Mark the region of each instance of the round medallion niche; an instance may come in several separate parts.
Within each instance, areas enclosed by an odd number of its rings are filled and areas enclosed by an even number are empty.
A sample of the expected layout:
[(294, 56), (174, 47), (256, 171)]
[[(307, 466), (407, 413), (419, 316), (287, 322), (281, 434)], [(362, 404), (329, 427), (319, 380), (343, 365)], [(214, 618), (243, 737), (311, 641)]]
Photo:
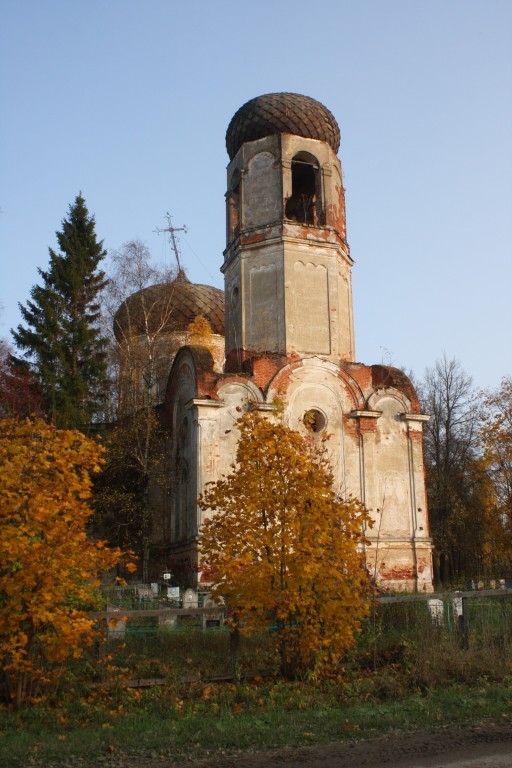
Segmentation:
[(318, 434), (324, 431), (327, 425), (327, 418), (323, 412), (316, 408), (311, 408), (306, 411), (303, 416), (302, 421), (308, 433), (314, 434)]

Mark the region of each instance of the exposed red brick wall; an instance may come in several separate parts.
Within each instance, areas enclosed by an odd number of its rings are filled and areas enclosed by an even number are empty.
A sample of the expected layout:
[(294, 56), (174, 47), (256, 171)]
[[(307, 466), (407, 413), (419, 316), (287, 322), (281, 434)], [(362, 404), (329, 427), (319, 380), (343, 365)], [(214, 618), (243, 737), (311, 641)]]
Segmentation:
[(282, 367), (286, 359), (281, 356), (273, 355), (269, 355), (267, 356), (255, 357), (253, 360), (253, 381), (263, 390), (265, 390), (271, 380)]
[[(172, 404), (175, 400), (176, 390), (183, 375), (189, 371), (195, 376), (194, 385), (196, 397), (215, 397), (214, 388), (220, 376), (214, 369), (214, 360), (210, 350), (201, 346), (187, 346), (181, 348), (176, 356), (172, 368), (172, 376), (169, 380), (164, 405), (168, 425), (172, 428)], [(193, 365), (191, 369), (185, 361), (188, 356), (192, 357)]]
[(403, 581), (416, 579), (417, 574), (413, 566), (396, 566), (388, 568), (385, 567), (385, 563), (382, 563), (379, 569), (380, 578), (384, 581)]
[(344, 413), (343, 415), (344, 431), (345, 435), (355, 440), (359, 439), (359, 431), (358, 420), (352, 417), (348, 414)]
[(188, 347), (193, 358), (196, 372), (197, 397), (201, 397), (210, 396), (213, 389), (219, 376), (214, 370), (214, 360), (210, 350), (203, 346), (196, 345)]
[[(240, 349), (231, 351), (226, 359), (225, 370), (226, 374), (238, 376), (240, 381), (249, 379), (265, 393), (271, 383), (279, 389), (286, 391), (290, 376), (292, 371), (302, 364), (298, 356), (294, 355), (287, 357), (272, 353), (255, 353), (247, 350)], [(288, 368), (291, 363), (292, 367)]]
[(350, 377), (359, 387), (364, 398), (354, 404), (354, 408), (363, 408), (365, 402), (368, 396), (369, 391), (372, 386), (372, 371), (370, 367), (360, 363), (340, 362), (340, 371), (345, 373), (345, 375)]
[(338, 205), (333, 204), (326, 207), (326, 220), (327, 224), (334, 227), (340, 234), (342, 239), (346, 240), (345, 202), (344, 187), (336, 187), (335, 201), (340, 201)]
[(404, 393), (411, 403), (411, 413), (420, 413), (420, 406), (418, 397), (412, 383), (405, 373), (399, 369), (390, 366), (378, 365), (371, 366), (373, 382), (373, 385), (376, 389), (380, 387), (389, 388), (395, 388)]
[(251, 232), (246, 232), (242, 231), (240, 234), (240, 244), (244, 246), (256, 243), (261, 242), (267, 239), (269, 231), (266, 227), (263, 231)]
[(340, 231), (336, 226), (325, 227), (312, 224), (305, 224), (289, 221), (282, 226), (282, 236), (289, 237), (300, 238), (306, 241), (332, 242), (336, 241), (346, 248), (347, 245)]
[(359, 422), (359, 428), (362, 433), (378, 433), (379, 431), (378, 419), (369, 417), (360, 417), (356, 420)]

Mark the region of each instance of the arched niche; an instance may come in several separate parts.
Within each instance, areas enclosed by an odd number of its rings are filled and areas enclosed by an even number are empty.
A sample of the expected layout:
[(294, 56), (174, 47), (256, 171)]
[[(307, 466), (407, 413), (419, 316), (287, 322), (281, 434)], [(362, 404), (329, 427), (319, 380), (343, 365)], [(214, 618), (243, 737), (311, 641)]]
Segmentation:
[(281, 190), (280, 179), (280, 169), (276, 162), (276, 157), (274, 153), (264, 149), (253, 154), (248, 160), (243, 173), (243, 190), (242, 211), (243, 221), (241, 225), (241, 229), (263, 226), (267, 226), (281, 216), (280, 209)]

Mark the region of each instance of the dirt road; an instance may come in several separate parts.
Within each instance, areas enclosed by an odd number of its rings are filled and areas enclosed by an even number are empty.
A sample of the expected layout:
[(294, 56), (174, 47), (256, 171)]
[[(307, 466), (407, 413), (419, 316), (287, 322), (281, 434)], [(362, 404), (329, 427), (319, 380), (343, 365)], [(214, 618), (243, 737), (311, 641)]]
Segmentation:
[(393, 734), (366, 741), (350, 741), (292, 749), (282, 749), (270, 751), (220, 755), (207, 759), (185, 759), (177, 761), (153, 757), (149, 759), (126, 755), (112, 760), (111, 765), (126, 768), (201, 768), (295, 768), (428, 768), (512, 768), (512, 723), (493, 727), (485, 726), (466, 729), (450, 728), (412, 734)]

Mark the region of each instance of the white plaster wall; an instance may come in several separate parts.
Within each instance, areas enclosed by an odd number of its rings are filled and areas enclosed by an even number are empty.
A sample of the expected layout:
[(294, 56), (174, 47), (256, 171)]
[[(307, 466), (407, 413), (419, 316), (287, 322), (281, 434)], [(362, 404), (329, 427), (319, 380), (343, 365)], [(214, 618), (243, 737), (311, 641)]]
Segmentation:
[(275, 156), (272, 152), (264, 150), (259, 152), (250, 158), (247, 163), (244, 178), (243, 202), (244, 208), (244, 215), (243, 219), (244, 227), (251, 228), (267, 225), (277, 219), (280, 215), (281, 205), (281, 170)]
[[(351, 426), (356, 423), (354, 405), (357, 389), (340, 378), (338, 367), (318, 357), (302, 359), (302, 366), (290, 373), (286, 390), (280, 394), (287, 403), (285, 412), (287, 425), (320, 441), (329, 436), (324, 442), (333, 468), (336, 486), (345, 497), (352, 495), (363, 500), (375, 524), (365, 531), (370, 543), (367, 549), (367, 560), (370, 571), (378, 578), (383, 577), (390, 588), (432, 590), (431, 551), (426, 520), (426, 507), (422, 451), (420, 439), (422, 416), (407, 415), (411, 405), (403, 393), (394, 390), (382, 390), (369, 397), (365, 429), (359, 430)], [(305, 412), (311, 409), (319, 410), (326, 418), (326, 432), (311, 436), (302, 422)], [(345, 418), (351, 425), (350, 431), (344, 428)], [(415, 438), (411, 441), (409, 430), (415, 432)], [(270, 389), (269, 400), (274, 392)]]
[(244, 334), (246, 341), (244, 348), (259, 351), (278, 351), (280, 346), (279, 319), (282, 303), (280, 299), (282, 292), (281, 288), (282, 274), (280, 267), (281, 258), (274, 259), (273, 250), (264, 254), (260, 249), (257, 256), (253, 251), (254, 257), (247, 266), (247, 277), (245, 283), (247, 290), (245, 296), (247, 303), (247, 323)]
[(356, 357), (355, 352), (352, 286), (352, 277), (351, 266), (343, 259), (338, 257), (337, 262), (337, 270), (336, 279), (337, 285), (335, 295), (338, 304), (332, 307), (331, 321), (331, 325), (336, 324), (335, 349), (332, 350), (344, 361), (355, 361)]
[(284, 258), (286, 313), (286, 354), (295, 352), (300, 355), (317, 354), (336, 360), (354, 360), (352, 295), (350, 266), (342, 257), (338, 246), (324, 243), (294, 240), (287, 240), (284, 244)]
[[(208, 483), (217, 481), (231, 472), (236, 454), (239, 433), (236, 423), (246, 410), (249, 403), (261, 402), (262, 398), (261, 393), (251, 382), (234, 382), (226, 383), (219, 388), (219, 402), (205, 401), (197, 401), (194, 407), (198, 415), (200, 445), (199, 450), (199, 469), (198, 494), (202, 493)], [(204, 519), (205, 512), (199, 509), (200, 521)]]
[(234, 349), (238, 349), (243, 347), (243, 311), (244, 299), (242, 291), (242, 267), (241, 260), (233, 260), (226, 269), (225, 276), (225, 345), (226, 353)]
[(407, 427), (400, 417), (404, 410), (404, 403), (395, 397), (387, 396), (374, 401), (373, 408), (377, 411), (383, 411), (377, 422), (378, 433), (366, 433), (365, 460), (365, 477), (366, 503), (375, 520), (375, 527), (379, 529), (380, 536), (407, 537), (413, 533), (411, 518), (411, 478), (409, 470), (407, 435)]
[[(349, 401), (343, 383), (337, 375), (337, 369), (334, 365), (315, 357), (303, 360), (303, 366), (293, 371), (290, 377), (286, 394), (284, 394), (285, 405), (285, 421), (289, 427), (322, 443), (325, 447), (334, 472), (335, 484), (341, 493), (345, 493), (347, 486), (347, 475), (343, 418), (343, 412), (347, 409)], [(304, 414), (311, 409), (318, 410), (325, 419), (325, 427), (322, 432), (314, 434), (308, 432), (304, 424)], [(275, 394), (271, 388), (268, 397), (269, 401)]]
[(299, 351), (305, 353), (315, 353), (329, 355), (331, 350), (329, 291), (329, 285), (327, 267), (323, 264), (316, 264), (312, 261), (308, 261), (307, 258), (296, 258), (293, 264), (293, 270), (290, 288), (288, 294), (287, 331), (287, 349)]

